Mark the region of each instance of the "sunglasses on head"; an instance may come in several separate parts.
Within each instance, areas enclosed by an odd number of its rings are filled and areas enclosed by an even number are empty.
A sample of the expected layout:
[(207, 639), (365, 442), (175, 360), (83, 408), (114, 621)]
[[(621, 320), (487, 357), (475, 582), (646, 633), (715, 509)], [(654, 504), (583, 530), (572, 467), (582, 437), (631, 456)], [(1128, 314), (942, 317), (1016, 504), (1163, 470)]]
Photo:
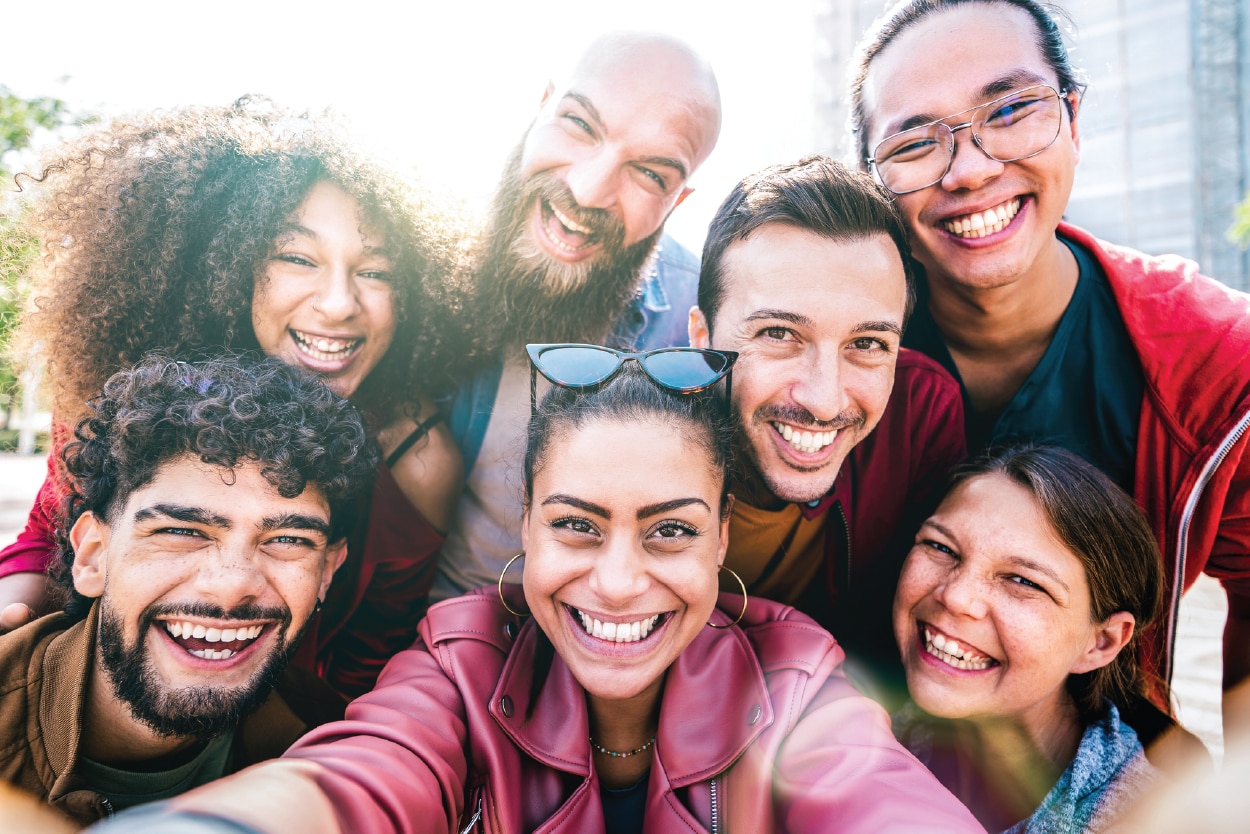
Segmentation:
[(659, 386), (675, 392), (690, 394), (705, 390), (726, 377), (726, 398), (730, 395), (731, 367), (738, 356), (737, 352), (685, 347), (664, 348), (640, 352), (624, 352), (601, 346), (582, 344), (528, 344), (526, 349), (531, 362), (531, 411), (536, 409), (536, 374), (540, 373), (553, 384), (572, 389), (584, 389), (606, 382), (618, 373), (626, 361), (636, 361), (648, 377)]

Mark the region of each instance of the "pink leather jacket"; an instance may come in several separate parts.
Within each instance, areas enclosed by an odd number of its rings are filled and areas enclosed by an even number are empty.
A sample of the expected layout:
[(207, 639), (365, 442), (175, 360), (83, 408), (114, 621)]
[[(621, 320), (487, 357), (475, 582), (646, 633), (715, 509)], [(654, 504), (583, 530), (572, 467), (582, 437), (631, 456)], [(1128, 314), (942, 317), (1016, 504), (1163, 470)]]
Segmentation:
[[(598, 780), (592, 766), (584, 692), (557, 655), (536, 700), (530, 701), (538, 627), (506, 613), (492, 589), (435, 604), (421, 625), (419, 644), (391, 659), (375, 690), (350, 704), (346, 720), (312, 731), (281, 759), (211, 786), (207, 795), (190, 794), (174, 805), (245, 821), (263, 830), (314, 830), (328, 832), (562, 832), (592, 834), (604, 832)], [(884, 710), (850, 686), (839, 669), (844, 654), (828, 633), (793, 608), (753, 598), (740, 628), (704, 629), (668, 670), (648, 787), (644, 831), (657, 834), (703, 832), (978, 832), (983, 830), (965, 808), (894, 739)], [(725, 596), (722, 606), (736, 611), (740, 598)], [(723, 623), (731, 619), (719, 608), (713, 618)]]

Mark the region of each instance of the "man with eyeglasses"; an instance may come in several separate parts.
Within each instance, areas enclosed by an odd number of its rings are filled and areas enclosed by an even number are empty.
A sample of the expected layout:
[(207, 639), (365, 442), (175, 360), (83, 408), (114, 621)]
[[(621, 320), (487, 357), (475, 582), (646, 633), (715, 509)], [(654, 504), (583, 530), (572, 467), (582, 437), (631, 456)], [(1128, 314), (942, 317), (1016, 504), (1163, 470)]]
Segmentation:
[(466, 484), (445, 543), (432, 596), (438, 600), (496, 582), (507, 561), (520, 550), (519, 458), (529, 413), (527, 343), (579, 342), (643, 349), (686, 344), (685, 320), (697, 287), (698, 260), (662, 233), (667, 216), (690, 194), (689, 178), (713, 150), (720, 129), (720, 99), (715, 77), (707, 62), (682, 41), (661, 34), (617, 32), (595, 39), (561, 83), (549, 85), (538, 114), (509, 160), (473, 267), (474, 295), (466, 320), (472, 321), (480, 369), (462, 384), (447, 419), (465, 461)]
[(852, 89), (853, 126), (861, 163), (892, 191), (909, 227), (913, 253), (924, 270), (916, 316), (904, 342), (941, 362), (963, 385), (970, 451), (1024, 437), (1057, 444), (1086, 457), (1134, 495), (1154, 523), (1170, 581), (1163, 623), (1146, 634), (1142, 645), (1146, 667), (1170, 678), (1179, 596), (1203, 571), (1223, 581), (1230, 603), (1223, 650), (1225, 689), (1250, 674), (1250, 468), (1245, 438), (1250, 422), (1250, 299), (1197, 274), (1194, 265), (1175, 258), (1154, 258), (1104, 243), (1063, 220), (1079, 155), (1080, 85), (1050, 7), (1031, 0), (909, 0), (891, 8), (861, 43)]

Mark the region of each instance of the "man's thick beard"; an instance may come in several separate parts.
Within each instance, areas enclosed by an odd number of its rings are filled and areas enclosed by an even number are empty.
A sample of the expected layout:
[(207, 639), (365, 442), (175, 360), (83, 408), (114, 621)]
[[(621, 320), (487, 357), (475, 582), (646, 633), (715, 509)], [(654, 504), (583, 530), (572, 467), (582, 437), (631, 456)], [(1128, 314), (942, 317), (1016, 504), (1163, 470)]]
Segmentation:
[[(98, 644), (103, 666), (113, 685), (114, 696), (129, 706), (133, 715), (161, 736), (209, 740), (232, 730), (260, 707), (279, 680), (298, 639), (285, 639), (291, 623), (290, 611), (245, 605), (226, 612), (219, 607), (206, 604), (149, 607), (140, 618), (138, 638), (133, 646), (125, 646), (121, 618), (105, 598), (101, 604)], [(279, 639), (261, 667), (244, 687), (226, 690), (210, 686), (192, 687), (170, 690), (164, 686), (145, 649), (150, 626), (157, 617), (177, 614), (218, 619), (260, 620), (278, 619)]]
[[(615, 323), (639, 289), (642, 270), (663, 230), (629, 247), (623, 246), (624, 230), (620, 219), (603, 210), (579, 208), (566, 186), (555, 177), (540, 173), (523, 180), (519, 177), (523, 140), (510, 158), (492, 208), (490, 225), (481, 247), (482, 256), (475, 269), (476, 301), (473, 323), (479, 344), (491, 352), (529, 342), (549, 343), (564, 342), (605, 343)], [(568, 264), (552, 259), (530, 240), (529, 226), (537, 200), (551, 201), (578, 223), (593, 229), (601, 250), (582, 263)]]

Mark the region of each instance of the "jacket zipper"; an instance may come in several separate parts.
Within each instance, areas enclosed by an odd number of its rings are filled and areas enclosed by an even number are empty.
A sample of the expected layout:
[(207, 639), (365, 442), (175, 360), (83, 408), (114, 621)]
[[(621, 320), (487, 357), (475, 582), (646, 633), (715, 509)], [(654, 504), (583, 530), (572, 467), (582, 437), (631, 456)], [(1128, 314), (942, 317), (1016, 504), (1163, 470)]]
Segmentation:
[(1167, 641), (1168, 651), (1164, 658), (1164, 680), (1171, 684), (1173, 669), (1173, 658), (1176, 647), (1176, 627), (1183, 588), (1187, 558), (1187, 547), (1189, 531), (1197, 505), (1205, 489), (1228, 454), (1250, 427), (1250, 411), (1247, 411), (1221, 443), (1205, 465), (1185, 504), (1178, 527), (1178, 534), (1175, 577), (1172, 590), (1171, 608), (1167, 628)]
[(110, 800), (107, 797), (101, 796), (99, 798), (101, 806), (105, 812), (107, 818), (115, 817), (115, 810)]
[(467, 825), (461, 830), (460, 834), (468, 834), (478, 823), (481, 819), (482, 815), (482, 800), (479, 794), (475, 811), (468, 821)]
[(711, 779), (710, 784), (711, 812), (710, 813), (710, 834), (718, 834), (719, 828), (718, 788), (716, 779)]

